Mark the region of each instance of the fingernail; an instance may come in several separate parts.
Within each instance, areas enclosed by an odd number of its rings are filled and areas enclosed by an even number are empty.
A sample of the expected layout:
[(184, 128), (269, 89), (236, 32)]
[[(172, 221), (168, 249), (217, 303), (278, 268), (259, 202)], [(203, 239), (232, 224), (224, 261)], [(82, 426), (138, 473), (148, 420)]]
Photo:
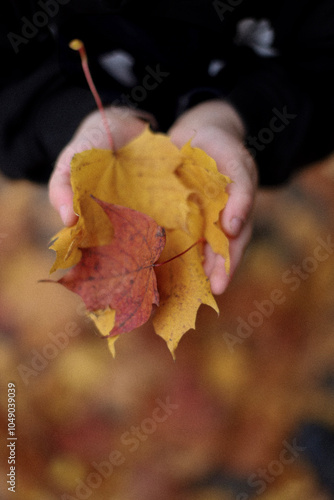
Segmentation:
[(230, 234), (233, 236), (237, 236), (240, 232), (244, 222), (243, 221), (243, 220), (238, 217), (235, 217), (231, 220), (230, 225)]
[(65, 204), (60, 206), (59, 211), (60, 216), (64, 224), (65, 225), (66, 225), (68, 218), (69, 211), (69, 207)]

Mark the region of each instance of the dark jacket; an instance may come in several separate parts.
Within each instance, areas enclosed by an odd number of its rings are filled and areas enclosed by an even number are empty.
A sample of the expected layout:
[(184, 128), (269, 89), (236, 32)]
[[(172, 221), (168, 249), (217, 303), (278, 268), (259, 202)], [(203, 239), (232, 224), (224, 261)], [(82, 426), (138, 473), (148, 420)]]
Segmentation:
[(0, 167), (5, 174), (14, 178), (26, 178), (36, 181), (47, 181), (57, 156), (86, 114), (95, 109), (95, 103), (84, 79), (78, 54), (67, 47), (69, 41), (76, 37), (84, 40), (93, 77), (104, 104), (126, 105), (148, 110), (156, 116), (161, 131), (165, 132), (182, 111), (206, 99), (221, 97), (230, 101), (240, 113), (247, 127), (246, 143), (258, 163), (261, 184), (277, 184), (287, 179), (296, 168), (323, 157), (334, 149), (334, 0), (282, 0), (172, 0), (168, 1), (152, 0), (12, 0), (4, 3), (0, 20), (2, 62), (0, 84)]

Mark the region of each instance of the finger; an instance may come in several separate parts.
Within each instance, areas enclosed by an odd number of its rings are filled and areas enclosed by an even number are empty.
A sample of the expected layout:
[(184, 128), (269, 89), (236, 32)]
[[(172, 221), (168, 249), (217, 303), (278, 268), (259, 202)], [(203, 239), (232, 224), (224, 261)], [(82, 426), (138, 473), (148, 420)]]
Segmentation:
[(49, 197), (51, 205), (56, 209), (65, 225), (70, 226), (76, 223), (77, 217), (73, 209), (73, 194), (70, 177), (71, 160), (75, 154), (96, 147), (102, 147), (106, 142), (105, 136), (98, 127), (92, 127), (82, 133), (80, 128), (70, 143), (64, 149), (59, 156), (49, 182)]
[(243, 227), (251, 216), (256, 192), (257, 182), (257, 173), (253, 160), (248, 158), (244, 159), (239, 160), (234, 160), (229, 162), (224, 169), (233, 182), (227, 186), (229, 197), (228, 201), (222, 213), (221, 221), (223, 229), (228, 236), (235, 237), (239, 235)]
[(73, 207), (73, 193), (70, 180), (70, 166), (66, 159), (68, 153), (65, 151), (58, 161), (49, 182), (49, 197), (51, 204), (59, 214), (65, 226), (72, 226), (77, 220), (77, 216), (74, 212)]
[(214, 295), (218, 295), (222, 293), (227, 287), (230, 280), (230, 276), (226, 272), (225, 265), (225, 261), (222, 256), (214, 253), (211, 247), (207, 244), (204, 251), (205, 255), (204, 270), (210, 281), (211, 290)]
[(73, 209), (73, 194), (70, 177), (71, 162), (74, 155), (92, 148), (106, 148), (110, 147), (107, 135), (98, 113), (94, 112), (88, 117), (79, 128), (70, 143), (66, 146), (57, 159), (56, 165), (49, 182), (49, 197), (51, 204), (58, 212), (65, 226), (71, 226), (75, 224), (78, 218)]
[(238, 237), (229, 239), (230, 270), (228, 275), (226, 272), (225, 261), (222, 256), (215, 254), (209, 245), (206, 245), (205, 252), (205, 258), (204, 269), (210, 281), (211, 290), (213, 294), (218, 295), (222, 294), (226, 289), (242, 259), (242, 257), (249, 242), (252, 231), (252, 223), (248, 222), (242, 229)]

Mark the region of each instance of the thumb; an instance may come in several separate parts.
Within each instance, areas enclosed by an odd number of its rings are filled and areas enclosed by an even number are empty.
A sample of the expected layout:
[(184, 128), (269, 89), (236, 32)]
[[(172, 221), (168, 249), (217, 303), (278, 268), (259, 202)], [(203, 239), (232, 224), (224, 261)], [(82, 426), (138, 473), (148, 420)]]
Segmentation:
[(50, 203), (56, 210), (59, 214), (65, 226), (71, 226), (75, 224), (77, 220), (77, 216), (73, 209), (73, 193), (70, 178), (70, 162), (73, 155), (72, 148), (68, 147), (61, 153), (58, 159), (56, 165), (49, 181), (49, 187), (48, 185)]
[(229, 196), (226, 206), (223, 211), (221, 221), (224, 230), (229, 237), (234, 238), (238, 236), (251, 216), (253, 209), (257, 186), (257, 171), (255, 163), (250, 154), (245, 150), (239, 158), (227, 161), (223, 168), (224, 172), (233, 180), (228, 186), (227, 189)]

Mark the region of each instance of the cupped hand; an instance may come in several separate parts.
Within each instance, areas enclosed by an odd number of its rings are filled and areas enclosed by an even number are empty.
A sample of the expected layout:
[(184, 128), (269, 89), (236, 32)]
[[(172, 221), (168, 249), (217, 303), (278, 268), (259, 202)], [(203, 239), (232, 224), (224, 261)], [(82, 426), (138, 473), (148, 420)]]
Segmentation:
[[(172, 141), (180, 148), (191, 139), (193, 147), (199, 147), (215, 160), (220, 172), (230, 177), (233, 182), (228, 185), (229, 199), (221, 215), (221, 224), (230, 242), (230, 274), (226, 274), (224, 260), (207, 245), (205, 249), (205, 271), (210, 280), (211, 287), (213, 294), (220, 294), (225, 290), (235, 270), (240, 262), (252, 232), (252, 212), (257, 186), (257, 169), (252, 157), (243, 144), (245, 132), (242, 122), (235, 110), (226, 102), (218, 100), (203, 103), (187, 111), (174, 123), (169, 132)], [(63, 222), (68, 227), (76, 223), (77, 217), (73, 210), (73, 193), (70, 180), (70, 163), (74, 154), (93, 148), (107, 149), (111, 147), (100, 113), (96, 110), (85, 118), (68, 144), (59, 155), (49, 182), (49, 194), (50, 202), (60, 215)], [(105, 109), (113, 141), (113, 149), (117, 150), (142, 133), (147, 125), (143, 120), (154, 122), (154, 118), (150, 115), (125, 108), (110, 107)]]
[(172, 142), (181, 147), (191, 139), (191, 145), (202, 149), (216, 161), (218, 170), (233, 181), (228, 186), (229, 199), (221, 215), (222, 228), (229, 239), (230, 267), (230, 274), (226, 274), (224, 259), (219, 255), (214, 253), (210, 247), (206, 244), (204, 269), (210, 280), (211, 289), (214, 294), (221, 294), (225, 290), (241, 260), (252, 233), (252, 213), (257, 187), (257, 170), (254, 160), (244, 145), (245, 129), (240, 117), (231, 105), (221, 100), (212, 100), (200, 104), (192, 108), (181, 115), (171, 128), (169, 132)]
[[(71, 226), (77, 222), (77, 216), (73, 210), (73, 193), (70, 180), (70, 165), (73, 155), (92, 148), (111, 149), (110, 141), (101, 116), (99, 111), (95, 111), (86, 117), (82, 122), (71, 140), (59, 155), (49, 182), (49, 198), (52, 205), (59, 214), (63, 222), (67, 226)], [(141, 113), (128, 108), (113, 107), (105, 108), (105, 111), (113, 141), (113, 150), (117, 150), (142, 133), (147, 125), (144, 120), (155, 121), (152, 117), (144, 112)]]

